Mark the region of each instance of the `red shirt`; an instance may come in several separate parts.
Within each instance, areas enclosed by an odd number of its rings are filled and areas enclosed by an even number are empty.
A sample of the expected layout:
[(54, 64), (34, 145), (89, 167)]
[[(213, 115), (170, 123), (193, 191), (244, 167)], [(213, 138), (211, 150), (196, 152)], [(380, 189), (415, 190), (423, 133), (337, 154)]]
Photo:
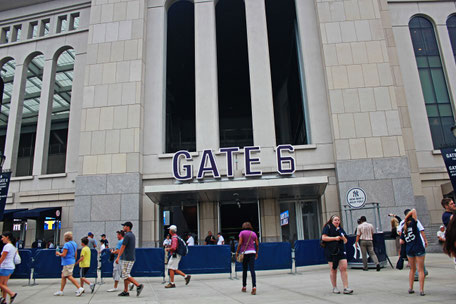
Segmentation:
[(170, 249), (169, 249), (171, 253), (173, 253), (177, 250), (178, 244), (178, 240), (177, 235), (173, 235), (172, 237), (172, 241)]

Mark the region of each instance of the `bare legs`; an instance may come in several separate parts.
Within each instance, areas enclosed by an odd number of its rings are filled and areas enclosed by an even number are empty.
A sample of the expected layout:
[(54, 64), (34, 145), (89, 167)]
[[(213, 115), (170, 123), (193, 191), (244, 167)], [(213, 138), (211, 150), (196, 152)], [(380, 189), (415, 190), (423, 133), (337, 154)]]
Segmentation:
[(177, 269), (176, 270), (170, 269), (169, 270), (170, 282), (173, 283), (174, 283), (174, 279), (175, 273), (176, 273), (184, 277), (187, 276), (183, 272)]
[[(348, 282), (347, 265), (347, 261), (348, 260), (344, 259), (339, 261), (339, 265), (338, 267), (340, 271), (341, 277), (343, 284), (344, 288), (348, 288)], [(337, 269), (332, 269), (333, 264), (332, 262), (328, 262), (330, 269), (330, 278), (333, 288), (337, 287)]]
[(128, 289), (129, 283), (133, 283), (137, 288), (140, 284), (132, 277), (127, 277), (129, 278), (124, 279), (124, 291), (127, 292), (128, 292)]
[(11, 289), (8, 288), (7, 283), (10, 276), (1, 276), (0, 279), (0, 287), (2, 291), (2, 296), (5, 300), (8, 293), (10, 296), (10, 297), (14, 296), (15, 293), (12, 292)]

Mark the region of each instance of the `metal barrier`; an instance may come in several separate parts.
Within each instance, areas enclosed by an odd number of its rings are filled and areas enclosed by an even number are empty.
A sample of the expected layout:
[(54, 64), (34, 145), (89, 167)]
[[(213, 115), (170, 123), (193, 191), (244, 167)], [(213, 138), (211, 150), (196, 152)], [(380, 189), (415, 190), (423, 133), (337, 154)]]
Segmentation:
[(32, 252), (29, 250), (19, 250), (19, 254), (21, 258), (21, 264), (16, 265), (15, 269), (11, 277), (12, 278), (14, 278), (29, 279), (29, 283), (30, 285), (30, 281), (32, 269)]
[(298, 267), (303, 266), (323, 264), (327, 263), (326, 259), (324, 255), (324, 249), (320, 245), (320, 240), (301, 240), (295, 241), (294, 247), (295, 249), (295, 266)]
[[(255, 262), (255, 270), (263, 270), (286, 269), (292, 269), (292, 263), (291, 244), (287, 242), (273, 242), (271, 243), (260, 243), (258, 259)], [(236, 262), (236, 271), (242, 271), (242, 264)]]
[[(349, 236), (347, 244), (346, 243), (347, 258), (349, 265), (354, 268), (362, 267), (362, 257), (360, 248), (355, 248), (354, 243), (355, 245), (356, 236)], [(377, 233), (373, 235), (374, 250), (378, 259), (381, 264), (385, 264), (388, 258), (386, 253), (386, 249), (384, 237), (384, 233)], [(375, 267), (370, 257), (369, 257), (368, 261), (369, 267)]]
[[(135, 254), (135, 263), (130, 274), (134, 277), (157, 277), (164, 276), (165, 272), (164, 261), (164, 256), (163, 249), (159, 248), (137, 248)], [(112, 277), (113, 269), (113, 261), (109, 261), (110, 253), (108, 249), (102, 253), (101, 258), (101, 278)]]
[[(179, 269), (185, 273), (194, 274), (221, 273), (231, 273), (231, 251), (229, 245), (220, 245), (216, 246), (188, 246), (189, 251), (187, 255), (182, 258)], [(163, 249), (162, 254), (163, 256)]]

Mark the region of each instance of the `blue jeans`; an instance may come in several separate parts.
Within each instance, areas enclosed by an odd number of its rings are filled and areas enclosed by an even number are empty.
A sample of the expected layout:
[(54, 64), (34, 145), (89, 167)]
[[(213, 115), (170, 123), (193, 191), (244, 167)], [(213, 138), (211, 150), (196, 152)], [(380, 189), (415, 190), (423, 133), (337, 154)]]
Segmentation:
[(252, 279), (252, 287), (256, 287), (256, 277), (254, 265), (255, 263), (255, 258), (256, 254), (251, 253), (253, 254), (244, 254), (244, 257), (242, 265), (243, 265), (243, 278), (242, 276), (243, 282), (243, 287), (246, 287), (247, 283), (247, 271), (249, 267)]

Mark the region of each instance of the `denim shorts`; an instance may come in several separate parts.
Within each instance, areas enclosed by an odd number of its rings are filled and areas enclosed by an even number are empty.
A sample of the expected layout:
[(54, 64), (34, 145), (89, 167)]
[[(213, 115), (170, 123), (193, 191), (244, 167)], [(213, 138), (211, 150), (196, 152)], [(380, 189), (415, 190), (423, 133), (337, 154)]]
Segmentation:
[(420, 252), (414, 253), (416, 252), (411, 252), (407, 253), (407, 256), (410, 257), (420, 257), (425, 256), (426, 253), (423, 251), (424, 252)]
[(7, 276), (11, 275), (14, 271), (14, 269), (0, 269), (0, 276)]

